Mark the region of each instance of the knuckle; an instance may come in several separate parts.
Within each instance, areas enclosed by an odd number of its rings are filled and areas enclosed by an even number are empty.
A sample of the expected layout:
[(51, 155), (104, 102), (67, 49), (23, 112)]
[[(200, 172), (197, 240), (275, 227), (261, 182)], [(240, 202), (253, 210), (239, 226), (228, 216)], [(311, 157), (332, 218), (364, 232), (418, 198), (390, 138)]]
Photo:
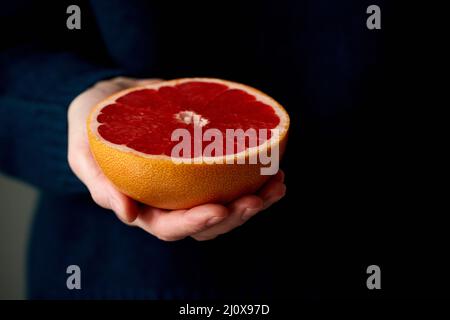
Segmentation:
[(98, 87), (99, 86), (103, 86), (108, 84), (112, 81), (110, 80), (103, 80), (99, 81), (94, 85)]
[(118, 83), (122, 82), (130, 80), (131, 79), (123, 76), (118, 76), (113, 78), (109, 81), (116, 82), (120, 82)]
[(67, 113), (67, 117), (68, 121), (73, 118), (74, 108), (76, 107), (74, 107), (77, 103), (77, 98), (75, 98), (69, 105)]
[(110, 87), (111, 85), (111, 81), (109, 80), (104, 80), (97, 82), (94, 86), (94, 88), (99, 89), (106, 89)]
[(99, 193), (91, 191), (90, 192), (91, 197), (96, 204), (104, 208), (109, 209), (109, 206), (104, 202), (102, 197), (101, 197)]
[(227, 208), (223, 206), (220, 206), (215, 209), (218, 211), (218, 216), (222, 217), (226, 217), (228, 214), (229, 213)]
[(205, 218), (200, 216), (192, 215), (187, 215), (185, 218), (185, 223), (190, 229), (194, 231), (196, 230), (201, 231), (205, 223)]
[(79, 167), (75, 157), (73, 153), (69, 151), (67, 155), (67, 159), (69, 166), (73, 172), (77, 172)]

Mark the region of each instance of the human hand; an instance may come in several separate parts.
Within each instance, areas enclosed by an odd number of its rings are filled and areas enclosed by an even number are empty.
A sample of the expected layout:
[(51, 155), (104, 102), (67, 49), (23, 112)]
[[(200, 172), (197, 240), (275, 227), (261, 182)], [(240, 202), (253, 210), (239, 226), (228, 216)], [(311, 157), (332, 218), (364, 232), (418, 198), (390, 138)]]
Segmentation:
[(119, 77), (113, 79), (99, 82), (75, 98), (69, 107), (68, 114), (68, 159), (70, 167), (77, 176), (87, 187), (93, 199), (99, 206), (114, 211), (118, 218), (130, 226), (136, 226), (163, 240), (170, 241), (178, 240), (190, 236), (197, 240), (209, 240), (228, 232), (241, 225), (250, 218), (279, 200), (284, 196), (286, 189), (284, 182), (284, 175), (281, 170), (266, 183), (256, 195), (246, 195), (224, 206), (217, 204), (206, 204), (185, 210), (165, 210), (152, 207), (141, 204), (118, 191), (102, 172), (91, 154), (87, 136), (86, 121), (92, 107), (102, 100), (118, 91), (135, 86), (142, 86), (159, 81), (158, 79), (136, 79)]

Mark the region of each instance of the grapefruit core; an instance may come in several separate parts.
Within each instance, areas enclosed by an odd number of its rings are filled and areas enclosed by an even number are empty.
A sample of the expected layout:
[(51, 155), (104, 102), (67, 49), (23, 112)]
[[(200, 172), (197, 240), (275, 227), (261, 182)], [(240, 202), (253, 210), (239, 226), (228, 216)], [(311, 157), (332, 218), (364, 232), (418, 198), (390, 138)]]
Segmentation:
[[(134, 199), (148, 205), (166, 209), (183, 209), (206, 203), (226, 203), (241, 195), (255, 192), (270, 177), (261, 173), (261, 168), (265, 166), (261, 162), (253, 163), (244, 160), (253, 155), (278, 149), (280, 159), (285, 147), (289, 122), (289, 116), (280, 104), (265, 94), (248, 86), (228, 81), (209, 78), (186, 78), (160, 82), (142, 87), (131, 88), (115, 94), (96, 105), (91, 111), (87, 124), (88, 139), (93, 156), (104, 173), (120, 191)], [(217, 161), (213, 164), (205, 162), (195, 154), (181, 154), (180, 157), (198, 160), (191, 163), (181, 163), (174, 161), (172, 152), (179, 142), (172, 139), (173, 132), (177, 129), (184, 129), (194, 135), (200, 126), (203, 131), (210, 129), (219, 130), (225, 138), (228, 129), (256, 130), (265, 129), (270, 133), (264, 138), (258, 137), (257, 147), (244, 143), (244, 148), (225, 148), (213, 156), (217, 160), (230, 157), (236, 160), (232, 165), (229, 161)], [(211, 142), (201, 140), (202, 150)]]

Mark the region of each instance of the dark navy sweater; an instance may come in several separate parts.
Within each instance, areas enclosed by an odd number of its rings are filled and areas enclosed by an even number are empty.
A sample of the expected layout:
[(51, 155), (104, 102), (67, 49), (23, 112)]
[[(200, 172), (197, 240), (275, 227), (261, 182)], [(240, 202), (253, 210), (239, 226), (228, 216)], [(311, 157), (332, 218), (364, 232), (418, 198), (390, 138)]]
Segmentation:
[[(319, 241), (304, 222), (294, 229), (294, 220), (315, 212), (297, 207), (298, 198), (312, 207), (321, 206), (312, 190), (317, 187), (319, 159), (305, 160), (306, 172), (299, 171), (294, 156), (303, 139), (303, 151), (320, 152), (314, 145), (322, 137), (336, 139), (344, 138), (352, 128), (350, 115), (354, 107), (362, 102), (361, 88), (368, 87), (367, 73), (377, 69), (377, 39), (365, 29), (365, 3), (346, 1), (259, 1), (257, 5), (240, 2), (226, 2), (221, 5), (206, 1), (163, 4), (149, 1), (81, 1), (81, 30), (67, 30), (66, 25), (66, 9), (72, 2), (47, 3), (18, 0), (2, 5), (1, 18), (2, 40), (0, 58), (0, 170), (37, 187), (41, 192), (30, 238), (27, 279), (30, 298), (138, 298), (161, 299), (190, 298), (264, 298), (299, 295), (314, 296), (322, 280), (310, 279), (319, 266), (309, 263), (318, 256), (304, 246), (293, 243), (293, 238), (304, 244)], [(288, 183), (288, 197), (240, 228), (213, 241), (199, 242), (189, 238), (175, 242), (164, 242), (137, 228), (130, 228), (119, 221), (112, 212), (95, 206), (83, 184), (70, 171), (67, 161), (67, 133), (66, 112), (71, 100), (94, 83), (117, 75), (169, 78), (189, 76), (209, 76), (244, 82), (268, 92), (286, 106), (292, 118), (291, 142), (285, 163), (289, 181), (311, 181), (308, 187)], [(82, 272), (82, 290), (68, 290), (66, 286), (66, 267), (73, 264), (79, 265)], [(308, 257), (301, 265), (293, 262), (303, 256)], [(291, 285), (289, 290), (284, 290), (284, 285)]]

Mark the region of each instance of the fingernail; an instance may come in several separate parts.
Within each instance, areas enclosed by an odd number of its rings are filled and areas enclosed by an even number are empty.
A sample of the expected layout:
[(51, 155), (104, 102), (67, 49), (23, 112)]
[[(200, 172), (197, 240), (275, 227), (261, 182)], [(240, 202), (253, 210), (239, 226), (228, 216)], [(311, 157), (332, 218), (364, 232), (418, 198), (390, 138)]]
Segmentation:
[(207, 221), (206, 226), (209, 227), (214, 225), (218, 223), (224, 219), (224, 217), (214, 217), (212, 218), (211, 218)]
[(242, 220), (245, 221), (249, 219), (253, 216), (260, 211), (260, 208), (246, 208), (244, 212), (241, 217)]

